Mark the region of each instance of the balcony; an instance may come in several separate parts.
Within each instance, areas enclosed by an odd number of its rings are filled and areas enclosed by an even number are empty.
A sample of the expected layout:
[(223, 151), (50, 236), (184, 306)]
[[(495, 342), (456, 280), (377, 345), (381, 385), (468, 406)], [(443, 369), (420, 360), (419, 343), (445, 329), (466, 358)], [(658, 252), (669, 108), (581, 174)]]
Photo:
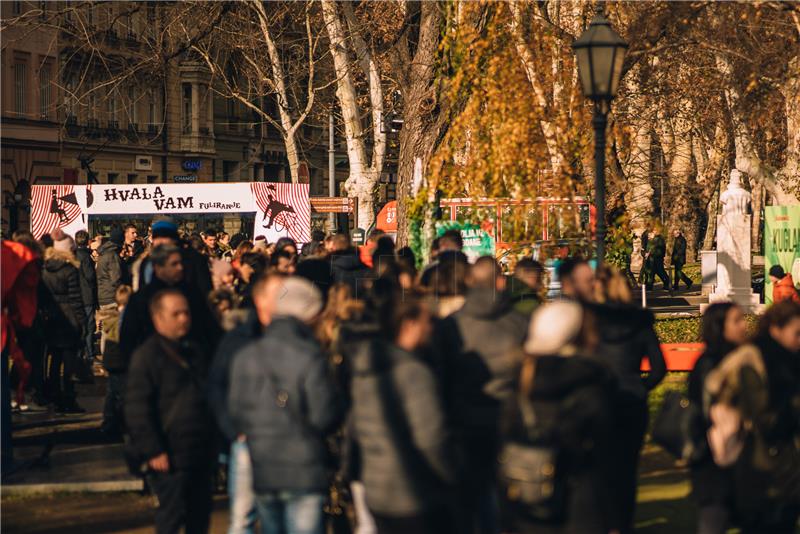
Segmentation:
[(126, 135), (129, 142), (134, 143), (138, 142), (139, 140), (138, 125), (135, 123), (129, 123), (126, 131)]
[(86, 124), (85, 131), (86, 137), (90, 139), (99, 139), (103, 133), (99, 125), (99, 121), (96, 119), (88, 119)]
[(106, 136), (109, 141), (115, 142), (119, 140), (121, 136), (121, 131), (120, 133), (118, 121), (108, 121), (106, 131)]

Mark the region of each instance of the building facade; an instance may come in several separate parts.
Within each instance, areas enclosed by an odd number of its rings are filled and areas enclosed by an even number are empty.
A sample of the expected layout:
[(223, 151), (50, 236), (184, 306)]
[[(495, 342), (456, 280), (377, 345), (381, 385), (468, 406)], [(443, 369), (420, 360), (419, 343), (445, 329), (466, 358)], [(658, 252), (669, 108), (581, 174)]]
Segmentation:
[[(161, 70), (134, 68), (161, 32), (162, 9), (169, 9), (169, 3), (147, 2), (77, 2), (0, 2), (4, 22), (17, 18), (25, 24), (10, 24), (3, 34), (2, 63), (2, 144), (3, 234), (29, 226), (28, 185), (57, 183), (72, 184), (110, 183), (125, 184), (263, 181), (288, 181), (290, 176), (282, 136), (238, 101), (222, 98), (214, 88), (207, 67), (187, 54), (173, 59)], [(303, 125), (300, 134), (312, 195), (328, 196), (328, 139), (326, 126)], [(347, 160), (343, 150), (337, 156), (337, 182), (342, 183), (347, 175)], [(227, 231), (236, 231), (242, 224), (236, 217), (219, 218)]]

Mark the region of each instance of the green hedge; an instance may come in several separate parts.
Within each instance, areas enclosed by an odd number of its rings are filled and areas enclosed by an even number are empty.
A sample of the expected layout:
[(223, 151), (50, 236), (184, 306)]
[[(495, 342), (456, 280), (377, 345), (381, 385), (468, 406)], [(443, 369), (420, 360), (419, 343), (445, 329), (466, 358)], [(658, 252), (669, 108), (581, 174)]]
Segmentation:
[[(655, 329), (661, 343), (692, 343), (701, 341), (701, 317), (689, 317), (687, 318), (669, 318), (657, 319), (655, 323)], [(746, 315), (746, 320), (748, 324), (748, 329), (750, 333), (755, 333), (758, 321), (758, 316), (754, 315)]]

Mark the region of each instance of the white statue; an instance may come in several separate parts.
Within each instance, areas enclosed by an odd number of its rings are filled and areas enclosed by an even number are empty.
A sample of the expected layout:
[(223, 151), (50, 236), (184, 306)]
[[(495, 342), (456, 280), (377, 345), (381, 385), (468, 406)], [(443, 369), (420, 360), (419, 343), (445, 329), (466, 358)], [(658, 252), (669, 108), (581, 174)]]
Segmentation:
[(741, 187), (741, 172), (734, 168), (731, 172), (730, 181), (727, 188), (720, 196), (720, 202), (722, 205), (722, 215), (732, 214), (739, 215), (747, 215), (749, 210), (749, 206), (751, 202), (751, 194)]

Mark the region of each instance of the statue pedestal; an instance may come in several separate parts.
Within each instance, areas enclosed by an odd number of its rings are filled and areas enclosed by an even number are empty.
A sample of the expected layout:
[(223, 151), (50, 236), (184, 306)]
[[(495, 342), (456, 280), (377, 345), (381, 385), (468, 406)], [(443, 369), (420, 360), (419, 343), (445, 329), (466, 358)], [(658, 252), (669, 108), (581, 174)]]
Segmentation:
[[(731, 177), (731, 182), (728, 188), (721, 196), (724, 206), (722, 213), (718, 218), (716, 262), (716, 287), (709, 297), (709, 304), (717, 302), (733, 302), (742, 307), (745, 313), (757, 313), (761, 311), (760, 296), (753, 293), (751, 278), (751, 216), (746, 212), (750, 201), (750, 194), (740, 187), (738, 173), (734, 170)], [(701, 313), (708, 306), (701, 306)]]

